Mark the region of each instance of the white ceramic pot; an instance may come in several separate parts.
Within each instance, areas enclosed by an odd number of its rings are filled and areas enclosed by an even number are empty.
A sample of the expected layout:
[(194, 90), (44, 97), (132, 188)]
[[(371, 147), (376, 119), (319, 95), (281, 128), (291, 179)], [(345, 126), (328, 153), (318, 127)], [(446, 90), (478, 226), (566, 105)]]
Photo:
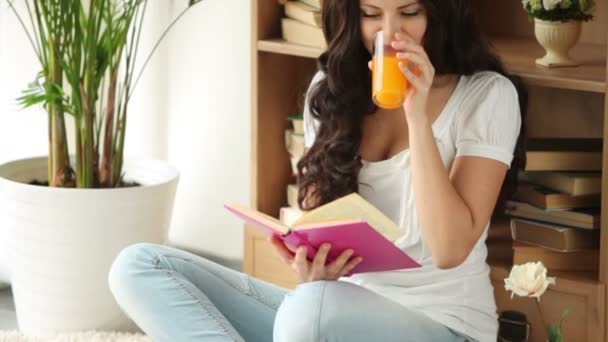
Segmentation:
[(570, 21), (566, 22), (556, 21), (546, 21), (535, 18), (535, 36), (540, 45), (544, 48), (546, 52), (545, 56), (536, 60), (536, 63), (548, 67), (557, 67), (576, 66), (580, 64), (569, 57), (569, 50), (580, 40), (582, 21)]
[(112, 261), (124, 247), (137, 242), (166, 243), (179, 175), (175, 169), (160, 161), (133, 161), (124, 164), (125, 179), (141, 183), (140, 187), (112, 189), (67, 189), (28, 185), (32, 179), (47, 180), (47, 158), (43, 157), (22, 160), (0, 165), (0, 240), (5, 244), (0, 247), (8, 261), (8, 275), (13, 289), (19, 328), (24, 334), (48, 334), (58, 332), (94, 330), (134, 330), (132, 323), (117, 305), (109, 289), (107, 278)]

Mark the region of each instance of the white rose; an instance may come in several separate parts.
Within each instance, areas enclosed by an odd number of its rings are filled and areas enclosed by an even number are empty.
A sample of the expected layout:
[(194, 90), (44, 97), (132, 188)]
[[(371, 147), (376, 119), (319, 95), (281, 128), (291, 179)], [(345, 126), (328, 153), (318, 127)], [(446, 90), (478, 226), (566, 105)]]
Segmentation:
[(505, 279), (505, 290), (512, 291), (511, 298), (516, 294), (523, 297), (534, 297), (540, 300), (540, 296), (545, 292), (549, 285), (555, 284), (555, 277), (547, 277), (547, 270), (541, 262), (529, 262), (522, 265), (514, 265), (511, 270), (509, 277)]
[(549, 11), (554, 9), (562, 0), (542, 0), (543, 6), (545, 9)]

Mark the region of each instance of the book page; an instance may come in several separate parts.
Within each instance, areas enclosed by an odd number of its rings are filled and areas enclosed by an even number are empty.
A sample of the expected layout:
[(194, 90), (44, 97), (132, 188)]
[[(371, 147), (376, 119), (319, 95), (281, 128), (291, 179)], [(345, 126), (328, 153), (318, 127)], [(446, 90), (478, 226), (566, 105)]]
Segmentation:
[(287, 234), (289, 232), (289, 228), (273, 217), (261, 212), (241, 205), (235, 204), (231, 204), (226, 207), (232, 210), (244, 219), (249, 223), (255, 225), (260, 226), (274, 230), (283, 234)]
[(393, 242), (405, 234), (404, 230), (398, 226), (379, 210), (356, 193), (353, 193), (317, 208), (306, 213), (295, 222), (291, 227), (295, 230), (305, 225), (308, 226), (325, 222), (332, 222), (344, 220), (363, 220), (369, 223), (375, 229), (389, 240)]

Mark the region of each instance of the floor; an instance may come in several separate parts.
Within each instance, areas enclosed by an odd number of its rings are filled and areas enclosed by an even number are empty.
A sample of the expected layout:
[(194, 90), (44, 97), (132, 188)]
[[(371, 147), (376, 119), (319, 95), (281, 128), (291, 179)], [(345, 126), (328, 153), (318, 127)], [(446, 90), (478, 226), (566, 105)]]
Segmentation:
[(12, 293), (9, 287), (8, 289), (0, 290), (0, 330), (17, 330), (17, 325)]

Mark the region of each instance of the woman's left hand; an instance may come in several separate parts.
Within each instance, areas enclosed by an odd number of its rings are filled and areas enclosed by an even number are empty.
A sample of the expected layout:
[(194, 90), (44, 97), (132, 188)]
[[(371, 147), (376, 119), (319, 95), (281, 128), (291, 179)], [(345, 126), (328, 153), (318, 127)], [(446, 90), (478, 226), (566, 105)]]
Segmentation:
[(394, 49), (398, 51), (397, 57), (403, 61), (399, 64), (402, 72), (407, 79), (409, 84), (407, 94), (403, 106), (407, 120), (422, 118), (426, 118), (427, 102), (429, 92), (434, 80), (435, 70), (424, 48), (405, 33), (397, 32), (391, 44)]
[(338, 255), (332, 262), (327, 263), (328, 255), (331, 247), (329, 243), (322, 244), (316, 253), (312, 262), (308, 261), (307, 256), (307, 247), (301, 246), (293, 250), (280, 239), (277, 236), (271, 235), (268, 240), (275, 248), (285, 263), (291, 266), (298, 277), (300, 283), (309, 282), (319, 280), (337, 280), (347, 274), (362, 261), (362, 257), (353, 256), (354, 251), (350, 249), (345, 250)]

